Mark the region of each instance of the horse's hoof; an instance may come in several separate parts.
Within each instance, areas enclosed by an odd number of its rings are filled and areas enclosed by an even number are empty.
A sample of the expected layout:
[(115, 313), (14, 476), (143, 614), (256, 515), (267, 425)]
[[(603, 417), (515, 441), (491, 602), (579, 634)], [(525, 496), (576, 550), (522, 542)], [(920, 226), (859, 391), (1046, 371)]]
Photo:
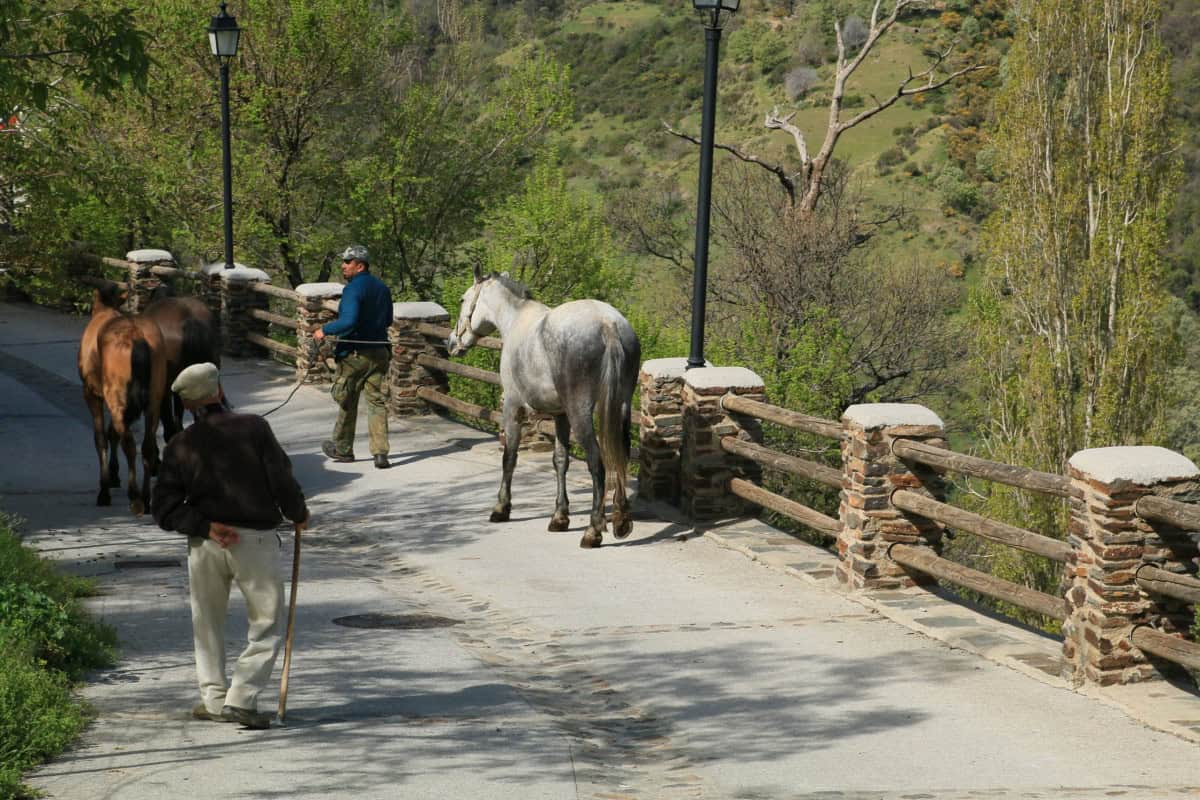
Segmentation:
[(111, 506), (111, 494), (107, 491), (102, 491), (97, 495), (96, 502), (96, 506)]
[(619, 539), (623, 539), (629, 536), (632, 531), (633, 525), (632, 517), (628, 515), (622, 514), (620, 515), (614, 515), (612, 520), (614, 536)]
[(580, 541), (580, 547), (586, 549), (597, 548), (601, 546), (602, 534), (590, 527), (589, 527), (583, 536)]
[(565, 515), (556, 515), (549, 522), (547, 530), (551, 532), (560, 532), (568, 530), (570, 523), (569, 517)]
[(494, 523), (510, 521), (510, 509), (506, 508), (504, 509), (494, 509), (491, 513), (490, 518), (490, 522)]
[(141, 517), (145, 512), (145, 507), (142, 499), (130, 500), (130, 511), (136, 516)]

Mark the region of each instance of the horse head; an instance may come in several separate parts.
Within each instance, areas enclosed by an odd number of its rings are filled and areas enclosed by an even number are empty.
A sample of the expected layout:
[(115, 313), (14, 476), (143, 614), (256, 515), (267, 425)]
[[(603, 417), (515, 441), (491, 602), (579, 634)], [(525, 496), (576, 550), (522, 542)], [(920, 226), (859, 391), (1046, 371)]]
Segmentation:
[(446, 341), (446, 346), (450, 355), (455, 356), (462, 355), (482, 337), (495, 331), (495, 326), (490, 320), (490, 315), (486, 301), (480, 302), (486, 286), (493, 281), (494, 276), (483, 277), (477, 263), (475, 267), (473, 283), (462, 296), (459, 316), (454, 329)]

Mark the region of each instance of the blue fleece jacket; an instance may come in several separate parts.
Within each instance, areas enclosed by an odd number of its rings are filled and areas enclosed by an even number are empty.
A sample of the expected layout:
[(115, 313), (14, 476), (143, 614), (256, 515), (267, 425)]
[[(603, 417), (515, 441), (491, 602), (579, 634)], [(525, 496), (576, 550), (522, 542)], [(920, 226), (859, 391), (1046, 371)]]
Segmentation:
[(365, 350), (388, 347), (387, 331), (393, 321), (393, 300), (389, 289), (381, 280), (368, 272), (361, 272), (350, 279), (342, 293), (339, 306), (339, 318), (324, 325), (322, 329), (326, 335), (362, 342), (370, 342), (378, 344), (345, 343), (337, 342), (333, 354), (339, 358), (357, 350)]

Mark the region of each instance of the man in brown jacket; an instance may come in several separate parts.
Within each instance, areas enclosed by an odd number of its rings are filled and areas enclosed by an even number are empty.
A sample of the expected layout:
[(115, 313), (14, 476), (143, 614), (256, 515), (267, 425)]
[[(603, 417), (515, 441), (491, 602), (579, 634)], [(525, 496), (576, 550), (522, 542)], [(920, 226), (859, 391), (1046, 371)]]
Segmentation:
[[(257, 712), (257, 697), (267, 684), (282, 643), (284, 588), (278, 561), (280, 543), (274, 530), (284, 517), (304, 528), (309, 516), (303, 492), (293, 476), (290, 462), (265, 419), (256, 415), (232, 413), (222, 405), (218, 369), (212, 363), (194, 364), (181, 372), (171, 388), (196, 415), (196, 422), (173, 437), (165, 448), (151, 507), (159, 527), (188, 535), (188, 567), (196, 666), (202, 701), (191, 710), (196, 719), (241, 723), (250, 728), (269, 728), (270, 715)], [(231, 582), (236, 582), (247, 602), (248, 644), (236, 661), (231, 680), (226, 681), (225, 626)]]

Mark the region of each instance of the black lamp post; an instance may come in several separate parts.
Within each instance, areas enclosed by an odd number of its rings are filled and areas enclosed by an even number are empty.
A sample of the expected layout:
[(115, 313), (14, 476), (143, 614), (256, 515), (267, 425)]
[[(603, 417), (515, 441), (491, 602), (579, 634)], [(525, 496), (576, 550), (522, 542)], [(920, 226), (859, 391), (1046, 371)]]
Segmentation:
[(693, 0), (694, 9), (708, 14), (705, 23), (706, 48), (703, 98), (698, 206), (694, 259), (694, 274), (691, 343), (687, 369), (705, 366), (703, 350), (706, 297), (709, 230), (711, 198), (712, 163), (714, 143), (715, 111), (718, 55), (721, 30), (721, 12), (734, 13), (738, 8), (740, 0)]
[(225, 269), (230, 269), (234, 267), (233, 249), (230, 125), (229, 114), (229, 62), (236, 55), (241, 31), (234, 17), (226, 12), (226, 3), (221, 2), (219, 14), (213, 17), (207, 30), (212, 53), (220, 59), (220, 87), (223, 157), (223, 182)]

